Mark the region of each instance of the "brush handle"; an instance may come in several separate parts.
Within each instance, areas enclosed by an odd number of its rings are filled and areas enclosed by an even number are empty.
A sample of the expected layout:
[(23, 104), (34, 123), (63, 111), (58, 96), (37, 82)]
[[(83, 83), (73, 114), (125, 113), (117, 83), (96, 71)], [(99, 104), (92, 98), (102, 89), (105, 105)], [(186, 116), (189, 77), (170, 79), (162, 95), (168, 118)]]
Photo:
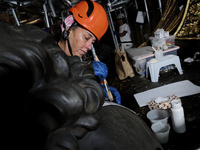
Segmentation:
[[(110, 101), (113, 101), (114, 99), (109, 87), (106, 79), (105, 78), (103, 82), (107, 93), (107, 95)], [(94, 58), (95, 61), (100, 61), (97, 56), (95, 52), (95, 50), (92, 44), (92, 51)]]
[(109, 87), (106, 79), (104, 79), (104, 84), (107, 94), (108, 97), (110, 101), (113, 101), (114, 99)]

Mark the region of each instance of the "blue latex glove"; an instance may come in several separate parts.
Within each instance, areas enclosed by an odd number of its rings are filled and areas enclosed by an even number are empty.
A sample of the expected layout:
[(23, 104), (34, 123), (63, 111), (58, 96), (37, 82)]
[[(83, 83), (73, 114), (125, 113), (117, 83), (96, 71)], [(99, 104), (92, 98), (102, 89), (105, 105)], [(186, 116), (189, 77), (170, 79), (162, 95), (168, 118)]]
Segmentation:
[[(115, 97), (116, 102), (119, 104), (121, 104), (121, 98), (120, 94), (117, 90), (117, 89), (111, 86), (109, 86), (111, 92)], [(104, 91), (106, 98), (109, 99), (104, 85), (102, 83), (101, 85)]]
[(106, 65), (106, 64), (103, 63), (98, 61), (93, 61), (93, 66), (95, 75), (99, 77), (100, 79), (100, 81), (102, 81), (107, 77), (108, 73), (108, 69)]
[(116, 36), (120, 36), (120, 33), (119, 33), (115, 31), (113, 31)]
[(47, 31), (45, 32), (49, 33), (49, 30), (51, 30), (47, 27), (42, 30)]

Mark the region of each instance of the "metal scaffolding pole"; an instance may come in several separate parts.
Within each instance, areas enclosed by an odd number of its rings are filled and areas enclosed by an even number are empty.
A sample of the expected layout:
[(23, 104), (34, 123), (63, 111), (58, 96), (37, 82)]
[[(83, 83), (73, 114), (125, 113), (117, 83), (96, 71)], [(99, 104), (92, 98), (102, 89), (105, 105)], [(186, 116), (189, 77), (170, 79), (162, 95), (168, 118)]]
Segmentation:
[(138, 7), (137, 0), (133, 0), (135, 1), (135, 5), (137, 11), (138, 9)]
[(125, 16), (127, 24), (129, 24), (127, 13), (125, 6), (123, 9)]
[(145, 9), (146, 11), (147, 19), (149, 26), (150, 33), (151, 31), (150, 20), (148, 8), (146, 0), (144, 0)]
[[(143, 40), (144, 40), (143, 33), (143, 27), (141, 23), (140, 25), (140, 31), (142, 39)], [(138, 10), (138, 5), (137, 0), (135, 0), (135, 5), (137, 12)]]
[(162, 7), (161, 0), (158, 0), (159, 5), (159, 9), (162, 16)]
[(19, 25), (20, 27), (20, 24), (18, 19), (14, 8), (11, 8), (12, 13), (14, 17), (15, 21), (18, 27)]
[(150, 24), (150, 21), (148, 8), (146, 0), (144, 0), (145, 9), (146, 11), (148, 24)]
[(48, 16), (47, 7), (46, 9), (46, 4), (44, 2), (43, 7), (44, 15), (47, 28), (51, 27), (50, 26)]
[(109, 25), (111, 32), (112, 36), (115, 46), (116, 50), (120, 50), (118, 41), (116, 35), (114, 35), (115, 28), (113, 22), (111, 14), (111, 9), (109, 4), (108, 3), (107, 11), (109, 23)]

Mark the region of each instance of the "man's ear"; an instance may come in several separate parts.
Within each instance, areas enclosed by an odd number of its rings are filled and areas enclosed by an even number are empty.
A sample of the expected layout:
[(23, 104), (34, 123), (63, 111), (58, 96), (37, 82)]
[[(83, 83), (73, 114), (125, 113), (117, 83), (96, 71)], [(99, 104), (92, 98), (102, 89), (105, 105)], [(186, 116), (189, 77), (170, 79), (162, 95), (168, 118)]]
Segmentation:
[(69, 35), (69, 32), (71, 31), (68, 31), (70, 27), (67, 27), (63, 32), (64, 41), (65, 39), (66, 41)]
[(67, 27), (66, 30), (67, 32), (70, 27)]

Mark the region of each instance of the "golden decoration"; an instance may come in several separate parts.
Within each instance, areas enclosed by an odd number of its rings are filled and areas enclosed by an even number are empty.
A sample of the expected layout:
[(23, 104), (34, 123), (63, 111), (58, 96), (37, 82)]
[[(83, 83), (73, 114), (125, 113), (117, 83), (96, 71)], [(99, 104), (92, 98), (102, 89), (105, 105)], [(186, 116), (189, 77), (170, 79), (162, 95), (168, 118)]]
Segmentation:
[[(154, 36), (154, 33), (157, 29), (162, 28), (166, 31), (170, 31), (168, 32), (172, 35), (176, 35), (176, 39), (180, 39), (178, 40), (185, 39), (183, 40), (188, 39), (188, 40), (193, 39), (200, 40), (200, 1), (198, 0), (187, 0), (187, 3), (185, 7), (184, 6), (180, 12), (179, 11), (178, 13), (179, 9), (178, 1), (176, 0), (168, 0), (166, 4), (165, 9), (161, 18), (159, 22), (153, 32), (151, 36)], [(149, 41), (150, 40), (148, 40), (144, 42), (138, 47), (142, 47), (147, 45)]]
[(182, 20), (181, 23), (177, 29), (177, 31), (173, 34), (176, 35), (176, 39), (195, 39), (199, 40), (200, 38), (200, 4), (199, 0), (188, 0), (187, 3), (184, 15)]

